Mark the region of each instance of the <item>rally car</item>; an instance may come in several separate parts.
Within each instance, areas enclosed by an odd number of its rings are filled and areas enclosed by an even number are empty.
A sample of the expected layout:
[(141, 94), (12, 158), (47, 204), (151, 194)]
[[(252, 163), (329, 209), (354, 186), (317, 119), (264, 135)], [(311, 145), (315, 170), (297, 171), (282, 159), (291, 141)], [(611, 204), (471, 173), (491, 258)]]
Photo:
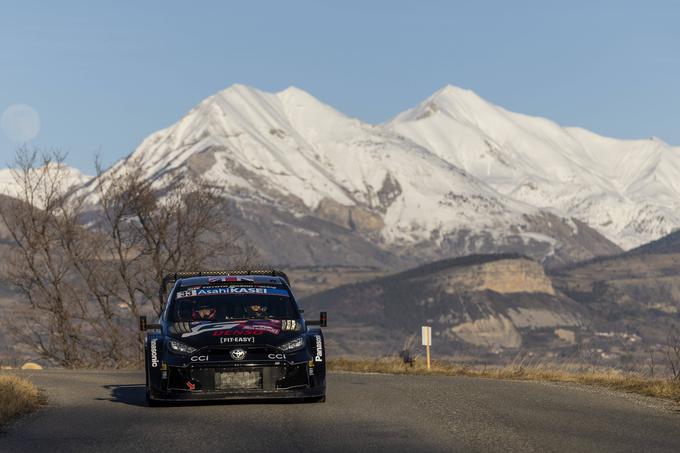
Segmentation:
[[(224, 271), (179, 272), (166, 276), (160, 290), (162, 308), (159, 323), (147, 324), (145, 317), (140, 317), (140, 329), (147, 331), (145, 346), (146, 398), (150, 406), (166, 401), (264, 398), (288, 398), (321, 401), (325, 400), (326, 355), (323, 335), (320, 327), (326, 326), (326, 313), (322, 312), (318, 321), (305, 321), (290, 288), (288, 278), (283, 272), (275, 270), (232, 270)], [(166, 299), (165, 294), (167, 287), (175, 282)]]

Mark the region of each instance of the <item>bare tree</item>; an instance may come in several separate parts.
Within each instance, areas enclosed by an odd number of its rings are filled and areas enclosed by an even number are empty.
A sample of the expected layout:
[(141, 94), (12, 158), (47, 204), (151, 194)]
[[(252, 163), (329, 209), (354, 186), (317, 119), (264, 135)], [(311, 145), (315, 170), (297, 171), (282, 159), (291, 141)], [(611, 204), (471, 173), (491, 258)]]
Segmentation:
[(142, 335), (136, 331), (136, 319), (141, 314), (161, 312), (157, 297), (159, 284), (166, 273), (178, 270), (247, 265), (257, 258), (253, 248), (246, 244), (241, 234), (230, 225), (221, 191), (203, 181), (186, 178), (174, 187), (159, 189), (146, 179), (140, 163), (128, 162), (127, 166), (106, 172), (97, 164), (97, 176), (89, 190), (72, 191), (64, 183), (64, 156), (54, 152), (41, 155), (24, 147), (18, 152), (14, 172), (21, 194), (0, 207), (0, 217), (16, 246), (5, 277), (20, 293), (33, 310), (31, 318), (22, 332), (15, 332), (42, 357), (63, 366), (125, 366), (139, 360)]
[(668, 362), (668, 366), (670, 370), (672, 375), (672, 379), (680, 382), (680, 339), (674, 332), (670, 332), (667, 338), (666, 351), (666, 357)]
[(180, 184), (162, 189), (152, 187), (154, 182), (144, 179), (140, 162), (129, 162), (125, 169), (117, 172), (105, 173), (98, 165), (97, 192), (104, 217), (98, 227), (111, 234), (110, 252), (116, 262), (117, 272), (127, 294), (121, 298), (136, 317), (139, 312), (138, 295), (151, 302), (156, 313), (160, 313), (160, 305), (157, 300), (158, 286), (165, 274), (182, 269), (199, 269), (209, 267), (234, 267), (251, 265), (257, 256), (252, 247), (247, 244), (242, 234), (230, 225), (222, 190), (203, 181), (183, 176)]
[[(58, 218), (64, 215), (63, 210), (71, 208), (64, 198), (67, 190), (63, 182), (63, 156), (56, 153), (42, 155), (39, 165), (37, 152), (23, 148), (17, 155), (14, 175), (19, 187), (18, 198), (9, 198), (0, 208), (0, 217), (16, 247), (9, 258), (10, 264), (6, 276), (29, 304), (36, 315), (23, 334), (42, 357), (68, 367), (82, 365), (84, 345), (80, 342), (83, 326), (82, 321), (88, 317), (87, 309), (80, 292), (73, 282), (70, 263), (63, 252), (61, 234), (66, 222)], [(68, 217), (74, 218), (69, 212)]]

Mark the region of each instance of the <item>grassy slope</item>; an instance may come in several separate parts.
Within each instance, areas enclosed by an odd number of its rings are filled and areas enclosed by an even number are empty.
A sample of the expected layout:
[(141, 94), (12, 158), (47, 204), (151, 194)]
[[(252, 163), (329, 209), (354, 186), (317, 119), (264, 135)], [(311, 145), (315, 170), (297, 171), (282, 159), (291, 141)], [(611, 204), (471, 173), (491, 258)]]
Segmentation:
[(329, 370), (336, 371), (365, 372), (401, 374), (427, 374), (523, 380), (578, 383), (578, 384), (599, 386), (642, 395), (669, 399), (680, 403), (680, 381), (671, 379), (652, 379), (636, 373), (628, 373), (611, 369), (585, 369), (578, 365), (564, 365), (560, 366), (548, 365), (520, 365), (500, 367), (477, 367), (458, 365), (453, 363), (436, 361), (432, 363), (432, 369), (428, 371), (423, 360), (417, 361), (412, 367), (405, 365), (401, 360), (393, 358), (353, 360), (340, 358), (328, 362)]

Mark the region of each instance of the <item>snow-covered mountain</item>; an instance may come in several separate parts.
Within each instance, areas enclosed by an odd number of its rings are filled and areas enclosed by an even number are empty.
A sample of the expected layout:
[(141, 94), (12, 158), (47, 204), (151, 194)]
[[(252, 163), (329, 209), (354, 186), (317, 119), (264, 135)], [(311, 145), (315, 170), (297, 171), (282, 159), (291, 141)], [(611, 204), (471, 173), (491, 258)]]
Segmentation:
[[(21, 198), (21, 183), (17, 179), (17, 175), (11, 168), (0, 168), (0, 195), (5, 195), (17, 198)], [(61, 164), (60, 173), (62, 179), (61, 183), (64, 189), (71, 187), (77, 188), (78, 187), (83, 186), (92, 179), (92, 177), (84, 174), (77, 169), (66, 165)]]
[(533, 206), (554, 208), (563, 215), (577, 218), (593, 227), (624, 248), (629, 248), (658, 238), (680, 227), (680, 150), (654, 138), (646, 140), (619, 140), (600, 136), (581, 128), (564, 128), (549, 120), (511, 112), (487, 102), (471, 91), (447, 86), (414, 108), (401, 114), (385, 125), (387, 129), (398, 133), (433, 152), (437, 156), (485, 182), (504, 195)]
[(616, 252), (618, 248), (582, 223), (535, 205), (494, 186), (447, 152), (445, 144), (435, 150), (417, 134), (409, 140), (399, 126), (411, 120), (409, 114), (388, 125), (371, 125), (346, 116), (297, 88), (290, 88), (277, 93), (267, 93), (241, 85), (235, 85), (201, 102), (177, 123), (148, 137), (131, 155), (108, 170), (115, 174), (138, 162), (159, 187), (171, 183), (185, 174), (202, 175), (225, 189), (243, 229), (263, 247), (280, 262), (300, 264), (340, 264), (359, 261), (363, 264), (383, 263), (399, 256), (408, 256), (411, 261), (481, 252), (518, 251), (540, 258), (563, 261)]

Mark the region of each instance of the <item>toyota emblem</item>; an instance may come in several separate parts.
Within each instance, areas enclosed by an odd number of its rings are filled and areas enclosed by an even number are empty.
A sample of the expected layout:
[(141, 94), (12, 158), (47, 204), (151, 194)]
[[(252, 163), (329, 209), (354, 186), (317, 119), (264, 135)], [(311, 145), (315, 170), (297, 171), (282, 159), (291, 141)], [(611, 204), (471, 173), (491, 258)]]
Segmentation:
[(240, 349), (235, 349), (230, 352), (231, 357), (235, 360), (242, 360), (244, 359), (246, 355), (246, 351), (243, 349), (238, 348)]

